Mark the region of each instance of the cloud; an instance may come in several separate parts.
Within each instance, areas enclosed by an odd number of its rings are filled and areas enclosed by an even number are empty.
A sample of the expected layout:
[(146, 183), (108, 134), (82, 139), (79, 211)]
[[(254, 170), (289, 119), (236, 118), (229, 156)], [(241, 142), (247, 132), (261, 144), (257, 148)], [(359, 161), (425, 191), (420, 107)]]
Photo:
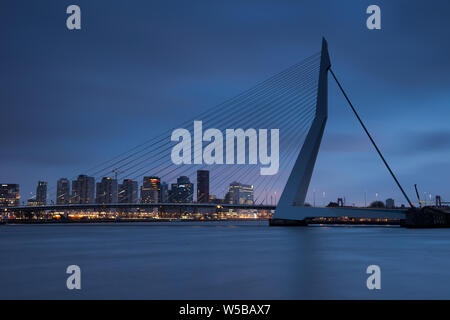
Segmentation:
[(407, 133), (403, 133), (402, 138), (398, 140), (402, 141), (395, 147), (395, 152), (398, 156), (400, 154), (406, 156), (422, 154), (423, 155), (429, 155), (434, 157), (436, 153), (439, 154), (448, 154), (450, 151), (450, 130), (442, 129), (436, 129), (436, 131), (424, 131), (420, 132), (416, 131), (411, 131)]
[(360, 134), (342, 133), (331, 133), (324, 136), (323, 141), (321, 145), (321, 151), (330, 152), (366, 152), (371, 150), (370, 142), (367, 137)]

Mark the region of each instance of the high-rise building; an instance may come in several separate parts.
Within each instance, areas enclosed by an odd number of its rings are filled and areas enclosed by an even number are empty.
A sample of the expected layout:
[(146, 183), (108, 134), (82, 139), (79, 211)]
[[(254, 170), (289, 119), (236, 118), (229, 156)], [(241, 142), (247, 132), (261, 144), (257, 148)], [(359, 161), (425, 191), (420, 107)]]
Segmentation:
[(36, 201), (37, 205), (46, 205), (47, 201), (47, 182), (42, 181), (38, 181), (38, 183), (36, 191)]
[(238, 182), (234, 182), (230, 184), (228, 193), (226, 195), (225, 200), (227, 203), (234, 204), (248, 204), (250, 205), (254, 203), (254, 189), (253, 185), (248, 185), (242, 184)]
[(62, 178), (57, 181), (57, 193), (56, 204), (66, 204), (70, 203), (70, 183), (68, 179), (66, 178)]
[(137, 181), (134, 181), (130, 179), (124, 179), (122, 184), (119, 185), (119, 192), (118, 199), (119, 203), (137, 203), (138, 199), (138, 185)]
[(192, 203), (193, 201), (193, 193), (194, 187), (192, 183), (190, 181), (188, 177), (184, 176), (180, 176), (177, 180), (177, 183), (174, 183), (171, 185), (171, 189), (169, 202), (180, 203)]
[(167, 183), (166, 182), (162, 182), (161, 185), (161, 203), (168, 203), (169, 201), (169, 188)]
[(160, 178), (155, 176), (151, 176), (149, 177), (144, 177), (143, 180), (143, 184), (141, 188), (141, 203), (157, 203), (161, 201), (161, 185)]
[(90, 177), (85, 175), (79, 175), (77, 180), (72, 181), (72, 190), (71, 203), (78, 204), (93, 204), (95, 200), (95, 181), (94, 177)]
[(209, 171), (207, 170), (198, 170), (197, 173), (197, 202), (200, 203), (208, 203), (209, 201)]
[(395, 204), (394, 199), (390, 198), (386, 200), (386, 208), (392, 209), (395, 208)]
[(101, 181), (97, 183), (96, 191), (97, 189), (96, 198), (96, 203), (102, 204), (107, 203), (117, 203), (118, 201), (118, 187), (117, 180), (109, 177), (103, 177)]
[(20, 198), (19, 193), (19, 185), (17, 184), (1, 184), (0, 187), (0, 206), (18, 206)]

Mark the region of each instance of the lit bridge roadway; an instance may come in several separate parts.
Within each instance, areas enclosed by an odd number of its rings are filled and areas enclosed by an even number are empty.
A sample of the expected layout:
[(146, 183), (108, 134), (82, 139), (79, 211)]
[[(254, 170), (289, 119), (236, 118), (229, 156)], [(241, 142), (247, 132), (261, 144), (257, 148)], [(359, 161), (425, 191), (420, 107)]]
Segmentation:
[(73, 204), (55, 205), (33, 206), (25, 206), (3, 207), (0, 210), (12, 212), (30, 212), (53, 211), (78, 210), (96, 210), (119, 209), (136, 209), (159, 208), (214, 208), (217, 210), (240, 209), (255, 210), (276, 210), (276, 205), (245, 205), (225, 204), (203, 203), (109, 203), (107, 204)]
[[(151, 209), (155, 208), (162, 209), (198, 209), (202, 208), (209, 209), (215, 209), (216, 211), (222, 211), (231, 209), (254, 210), (276, 210), (277, 206), (273, 205), (265, 205), (259, 204), (249, 205), (225, 204), (203, 203), (109, 203), (107, 204), (69, 204), (59, 205), (29, 206), (0, 207), (0, 210), (5, 212), (20, 212), (25, 213), (51, 211), (59, 212), (61, 211), (84, 210), (91, 210), (102, 211), (116, 209)], [(378, 219), (404, 220), (406, 216), (406, 209), (400, 209), (341, 207), (331, 208), (301, 207), (306, 217), (354, 217)]]

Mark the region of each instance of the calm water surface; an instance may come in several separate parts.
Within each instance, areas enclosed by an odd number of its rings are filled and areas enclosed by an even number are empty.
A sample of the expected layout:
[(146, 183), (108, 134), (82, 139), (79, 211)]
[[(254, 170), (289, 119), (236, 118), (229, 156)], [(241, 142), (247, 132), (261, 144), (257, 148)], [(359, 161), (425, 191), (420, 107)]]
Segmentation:
[[(450, 299), (450, 229), (435, 229), (413, 230), (398, 228), (364, 227), (314, 227), (294, 228), (268, 227), (267, 222), (200, 222), (179, 223), (79, 224), (49, 225), (0, 225), (0, 298), (61, 299), (248, 299), (380, 299), (403, 298)], [(366, 286), (366, 267), (372, 264), (380, 265), (382, 273), (382, 290), (370, 292)], [(82, 272), (82, 290), (66, 290), (66, 267), (73, 264), (80, 265)]]

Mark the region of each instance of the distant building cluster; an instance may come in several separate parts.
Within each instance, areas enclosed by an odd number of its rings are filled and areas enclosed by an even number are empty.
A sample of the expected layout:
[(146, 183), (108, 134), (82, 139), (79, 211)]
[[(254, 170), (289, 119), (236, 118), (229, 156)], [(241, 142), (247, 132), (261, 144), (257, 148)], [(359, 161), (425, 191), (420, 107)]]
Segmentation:
[(19, 185), (17, 184), (1, 184), (0, 189), (0, 205), (3, 206), (18, 206), (19, 204), (20, 197), (19, 192)]
[[(187, 176), (181, 176), (177, 178), (176, 183), (169, 184), (161, 181), (159, 176), (144, 176), (140, 188), (137, 181), (125, 178), (120, 184), (116, 178), (104, 177), (96, 183), (94, 176), (79, 175), (76, 180), (71, 181), (66, 178), (58, 179), (56, 187), (56, 204), (60, 205), (69, 204), (84, 204), (133, 203), (194, 203), (194, 185)], [(237, 204), (254, 204), (254, 185), (248, 185), (237, 182), (231, 182), (223, 200), (210, 193), (210, 172), (206, 170), (197, 170), (196, 203)], [(19, 184), (2, 184), (0, 191), (0, 206), (19, 206)], [(47, 182), (39, 180), (36, 190), (36, 195), (27, 201), (29, 206), (41, 206), (47, 204)]]

